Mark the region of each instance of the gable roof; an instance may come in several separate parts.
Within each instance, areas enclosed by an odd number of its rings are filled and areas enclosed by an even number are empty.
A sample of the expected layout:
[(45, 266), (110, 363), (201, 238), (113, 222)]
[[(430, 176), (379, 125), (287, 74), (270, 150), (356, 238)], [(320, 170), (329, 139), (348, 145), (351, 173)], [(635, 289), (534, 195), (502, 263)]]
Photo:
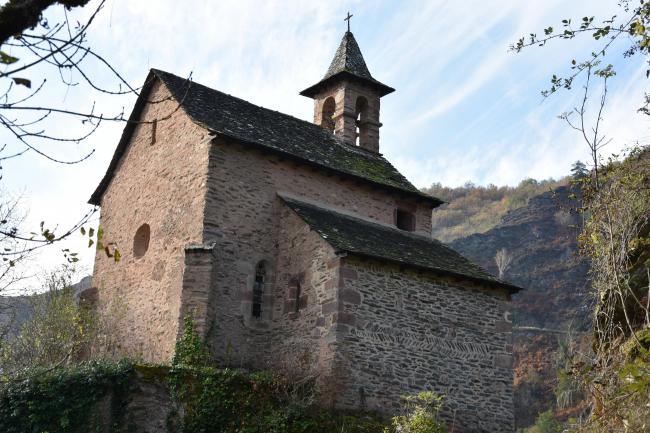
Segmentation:
[(331, 82), (342, 78), (346, 78), (362, 82), (375, 88), (379, 91), (381, 97), (394, 91), (394, 89), (374, 79), (368, 69), (357, 42), (352, 33), (348, 31), (344, 35), (331, 63), (323, 79), (314, 85), (299, 93), (304, 96), (312, 97)]
[(467, 279), (494, 287), (505, 288), (510, 294), (518, 292), (521, 288), (498, 279), (454, 250), (437, 240), (357, 218), (313, 205), (280, 194), (281, 199), (327, 242), (337, 250), (368, 257), (429, 270), (441, 274)]
[(435, 208), (444, 202), (418, 190), (382, 156), (344, 143), (329, 132), (314, 124), (279, 112), (270, 110), (166, 72), (152, 69), (126, 126), (107, 172), (88, 202), (99, 206), (102, 194), (108, 186), (121, 157), (125, 151), (140, 114), (146, 102), (148, 90), (156, 77), (166, 86), (184, 111), (195, 123), (218, 135), (293, 159), (333, 171), (343, 176), (349, 176), (426, 202)]

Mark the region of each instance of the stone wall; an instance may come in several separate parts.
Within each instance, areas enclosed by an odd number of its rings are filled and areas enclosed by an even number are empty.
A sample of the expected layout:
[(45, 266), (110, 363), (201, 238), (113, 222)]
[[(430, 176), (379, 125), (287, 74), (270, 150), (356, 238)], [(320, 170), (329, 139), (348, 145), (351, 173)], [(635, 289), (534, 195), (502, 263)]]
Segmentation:
[(394, 212), (397, 207), (412, 211), (416, 217), (416, 232), (425, 236), (431, 236), (431, 207), (412, 198), (406, 198), (360, 181), (344, 179), (328, 171), (322, 170), (258, 151), (249, 146), (243, 146), (218, 138), (210, 154), (210, 174), (205, 212), (205, 242), (218, 241), (227, 232), (241, 233), (241, 238), (250, 238), (253, 232), (261, 232), (273, 222), (271, 205), (278, 191), (292, 193), (306, 201), (310, 200), (344, 213), (349, 213), (384, 224), (394, 226)]
[[(169, 94), (164, 87), (155, 83), (149, 96), (150, 101), (164, 101), (144, 107), (141, 120), (171, 118), (157, 121), (155, 143), (152, 139), (152, 124), (144, 123), (137, 126), (112, 180), (102, 198), (100, 224), (104, 231), (104, 243), (115, 242), (122, 259), (117, 263), (100, 251), (96, 254), (93, 285), (98, 288), (99, 306), (102, 311), (123, 312), (114, 329), (117, 345), (107, 349), (117, 356), (136, 356), (148, 361), (162, 362), (170, 360), (177, 335), (186, 244), (202, 243), (203, 227), (203, 212), (210, 138), (205, 130), (192, 123), (173, 100), (164, 100)], [(136, 258), (133, 252), (134, 238), (137, 229), (146, 222), (150, 227), (150, 238), (148, 250), (142, 257)]]
[[(395, 194), (367, 186), (363, 183), (345, 180), (329, 173), (223, 140), (217, 138), (210, 153), (210, 174), (206, 199), (204, 243), (214, 243), (214, 302), (209, 309), (214, 312), (212, 324), (208, 326), (208, 338), (215, 348), (215, 355), (235, 365), (258, 363), (269, 359), (269, 350), (278, 353), (268, 343), (271, 330), (278, 333), (280, 339), (299, 337), (281, 329), (285, 325), (281, 313), (290, 297), (285, 276), (280, 275), (277, 260), (283, 260), (279, 243), (284, 242), (281, 223), (284, 206), (276, 194), (281, 191), (380, 223), (393, 225), (395, 207), (409, 207), (416, 215), (416, 230), (423, 235), (430, 233), (431, 209), (425, 204), (417, 203), (412, 199), (404, 200)], [(262, 320), (251, 320), (251, 302), (256, 266), (261, 261), (266, 262), (267, 273)], [(308, 321), (305, 316), (295, 319), (295, 323), (306, 322), (305, 332), (314, 332), (310, 314)]]
[(341, 309), (347, 316), (346, 325), (339, 329), (338, 360), (343, 379), (343, 390), (337, 405), (342, 407), (377, 409), (386, 413), (395, 413), (398, 408), (400, 395), (416, 393), (423, 390), (430, 390), (445, 397), (445, 408), (441, 416), (460, 433), (512, 433), (514, 429), (512, 374), (511, 324), (507, 320), (508, 297), (504, 292), (483, 290), (387, 264), (347, 257), (341, 263), (339, 290), (348, 294), (341, 301)]
[(273, 310), (270, 326), (272, 331), (268, 342), (267, 351), (273, 355), (271, 362), (276, 369), (319, 378), (321, 397), (324, 401), (329, 399), (329, 390), (322, 387), (329, 383), (332, 373), (332, 364), (336, 347), (335, 331), (337, 316), (337, 308), (332, 308), (338, 302), (338, 272), (339, 260), (333, 248), (328, 244), (290, 209), (283, 205), (280, 214), (276, 271), (276, 288), (273, 301)]

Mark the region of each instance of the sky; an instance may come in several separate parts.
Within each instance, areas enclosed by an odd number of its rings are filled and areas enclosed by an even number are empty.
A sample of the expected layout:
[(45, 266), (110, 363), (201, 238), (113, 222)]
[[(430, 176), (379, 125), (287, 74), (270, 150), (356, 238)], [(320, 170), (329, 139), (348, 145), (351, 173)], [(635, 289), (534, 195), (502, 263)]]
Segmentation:
[[(382, 99), (380, 151), (419, 188), (436, 182), (455, 187), (469, 181), (479, 184), (514, 185), (526, 178), (557, 178), (567, 175), (574, 160), (587, 160), (587, 150), (579, 135), (557, 117), (579, 104), (579, 88), (543, 99), (540, 92), (549, 86), (551, 74), (567, 75), (570, 59), (581, 59), (596, 46), (591, 38), (562, 41), (512, 54), (508, 46), (522, 36), (559, 23), (564, 17), (577, 20), (586, 15), (607, 18), (621, 12), (614, 1), (566, 0), (414, 1), (378, 1), (332, 0), (325, 2), (287, 0), (153, 1), (108, 0), (89, 30), (89, 43), (132, 84), (139, 87), (152, 67), (166, 70), (262, 106), (312, 121), (313, 101), (297, 94), (322, 78), (347, 27), (343, 19), (349, 10), (353, 15), (351, 27), (373, 77), (397, 90)], [(91, 208), (86, 202), (104, 174), (119, 139), (124, 123), (104, 123), (94, 135), (80, 144), (45, 143), (43, 149), (60, 159), (76, 159), (95, 149), (90, 159), (76, 165), (58, 165), (31, 152), (3, 164), (2, 194), (17, 196), (27, 216), (25, 226), (37, 230), (40, 220), (62, 232)], [(623, 59), (620, 53), (631, 41), (625, 39), (610, 48), (606, 62), (617, 64), (617, 75), (611, 79), (603, 129), (612, 140), (604, 152), (615, 153), (637, 141), (645, 144), (650, 136), (646, 119), (636, 111), (647, 88), (646, 66), (642, 58)], [(85, 109), (108, 114), (131, 110), (135, 95), (117, 96), (97, 94), (82, 83), (72, 87), (60, 85), (51, 70), (36, 68), (25, 75), (37, 83), (44, 75), (50, 78), (47, 89), (40, 96), (42, 103)], [(29, 262), (25, 271), (35, 275), (62, 262), (62, 247), (79, 252), (81, 273), (91, 273), (94, 251), (79, 234), (62, 244), (53, 245)], [(78, 120), (60, 118), (47, 124), (49, 133), (73, 134), (84, 129)], [(105, 68), (89, 61), (89, 74), (114, 89), (117, 84)], [(88, 6), (68, 13), (82, 22), (100, 4), (94, 0)], [(54, 23), (63, 13), (59, 7), (47, 11), (46, 17)], [(4, 131), (0, 131), (0, 143), (13, 141)], [(23, 287), (35, 288), (33, 280), (27, 280)], [(601, 90), (595, 85), (593, 101)]]

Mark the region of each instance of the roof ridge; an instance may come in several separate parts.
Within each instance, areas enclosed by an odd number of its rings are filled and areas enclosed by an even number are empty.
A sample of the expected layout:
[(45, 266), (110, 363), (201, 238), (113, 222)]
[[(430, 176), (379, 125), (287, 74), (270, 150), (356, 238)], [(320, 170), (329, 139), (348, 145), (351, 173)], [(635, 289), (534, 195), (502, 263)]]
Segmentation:
[[(361, 155), (365, 157), (377, 160), (385, 160), (382, 155), (352, 146), (346, 143), (339, 137), (323, 129), (322, 127), (311, 122), (294, 116), (280, 111), (258, 105), (236, 96), (218, 90), (193, 80), (188, 80), (193, 84), (204, 88), (212, 92), (215, 92), (236, 100), (260, 110), (270, 111), (289, 119), (299, 122), (320, 134), (325, 135), (329, 138), (333, 138), (343, 150)], [(155, 68), (151, 68), (151, 71), (155, 74), (159, 74), (168, 75), (181, 80), (187, 80), (187, 79), (170, 72)]]
[[(310, 126), (311, 127), (315, 127), (321, 130), (323, 129), (320, 126), (308, 121), (283, 112), (262, 106), (251, 102), (244, 99), (208, 86), (193, 80), (188, 80), (192, 83), (205, 88), (213, 92), (216, 92), (233, 99), (235, 99), (246, 104), (262, 110), (271, 111), (277, 113), (281, 115), (298, 121)], [(172, 76), (175, 78), (183, 80), (187, 80), (187, 79), (170, 72), (155, 68), (151, 68), (151, 71), (155, 73), (160, 73)], [(338, 137), (334, 137), (338, 139)]]
[[(322, 127), (311, 122), (286, 113), (259, 105), (228, 93), (223, 92), (193, 80), (189, 80), (191, 82), (192, 84), (200, 86), (210, 91), (215, 92), (236, 100), (260, 110), (269, 111), (273, 112), (279, 115), (299, 122), (312, 129), (320, 134), (326, 134), (329, 138), (333, 138), (345, 151), (353, 152), (374, 159), (386, 159), (380, 154), (370, 152), (364, 149), (351, 146), (343, 141), (340, 137), (336, 136), (325, 130)], [(155, 68), (151, 68), (151, 71), (156, 74), (160, 73), (171, 76), (177, 79), (184, 80), (188, 80), (187, 78), (184, 78), (170, 72)]]

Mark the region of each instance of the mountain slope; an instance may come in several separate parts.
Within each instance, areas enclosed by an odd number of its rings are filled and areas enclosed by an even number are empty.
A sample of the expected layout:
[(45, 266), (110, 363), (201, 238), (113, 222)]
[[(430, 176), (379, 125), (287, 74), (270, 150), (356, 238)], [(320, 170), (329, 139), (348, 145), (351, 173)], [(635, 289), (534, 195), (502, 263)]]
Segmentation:
[(570, 210), (577, 203), (568, 197), (573, 193), (567, 185), (531, 198), (527, 205), (509, 212), (496, 227), (486, 232), (454, 240), (449, 245), (493, 273), (499, 274), (495, 259), (498, 250), (505, 249), (512, 259), (509, 269), (503, 273), (503, 278), (526, 289), (513, 297), (515, 308), (515, 324), (519, 326), (529, 326), (556, 329), (563, 329), (571, 322), (584, 325), (584, 316), (589, 310), (583, 305), (587, 288), (588, 261), (578, 255), (576, 240), (580, 224), (580, 217)]

